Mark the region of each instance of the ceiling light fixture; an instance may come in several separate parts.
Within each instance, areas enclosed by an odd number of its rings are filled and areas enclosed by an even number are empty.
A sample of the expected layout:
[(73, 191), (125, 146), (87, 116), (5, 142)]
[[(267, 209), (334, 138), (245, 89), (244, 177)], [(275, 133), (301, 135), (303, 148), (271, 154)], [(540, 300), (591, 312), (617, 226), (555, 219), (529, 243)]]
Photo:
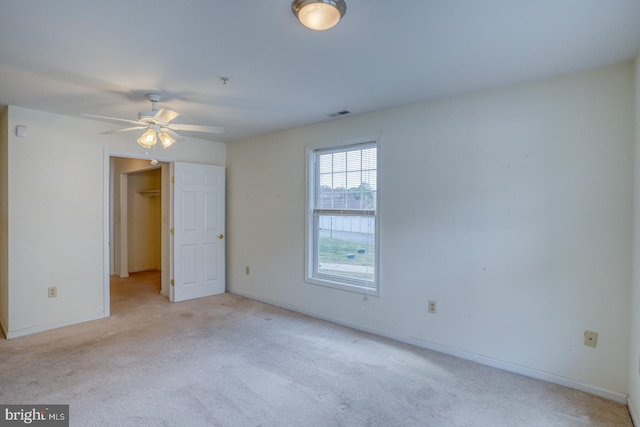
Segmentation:
[(176, 140), (168, 133), (164, 131), (162, 131), (157, 134), (163, 147), (163, 148), (167, 148), (173, 144)]
[(177, 141), (167, 132), (163, 130), (158, 130), (153, 127), (149, 127), (137, 140), (138, 144), (144, 148), (148, 149), (154, 146), (159, 140), (164, 148), (167, 148)]
[(138, 144), (144, 148), (148, 149), (152, 147), (156, 144), (157, 140), (157, 135), (156, 130), (150, 127), (137, 139)]
[(346, 12), (346, 3), (342, 0), (294, 0), (292, 4), (292, 10), (294, 14), (303, 26), (313, 30), (326, 30), (331, 28), (337, 24)]

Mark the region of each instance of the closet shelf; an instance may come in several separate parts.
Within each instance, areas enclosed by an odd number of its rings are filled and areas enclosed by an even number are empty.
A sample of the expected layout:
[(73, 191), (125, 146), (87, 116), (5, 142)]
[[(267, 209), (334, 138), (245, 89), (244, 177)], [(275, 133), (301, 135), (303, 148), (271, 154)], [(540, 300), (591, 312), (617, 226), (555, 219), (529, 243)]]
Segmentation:
[(139, 191), (138, 193), (143, 196), (146, 197), (150, 197), (154, 198), (157, 197), (161, 197), (161, 190), (147, 190), (143, 191)]

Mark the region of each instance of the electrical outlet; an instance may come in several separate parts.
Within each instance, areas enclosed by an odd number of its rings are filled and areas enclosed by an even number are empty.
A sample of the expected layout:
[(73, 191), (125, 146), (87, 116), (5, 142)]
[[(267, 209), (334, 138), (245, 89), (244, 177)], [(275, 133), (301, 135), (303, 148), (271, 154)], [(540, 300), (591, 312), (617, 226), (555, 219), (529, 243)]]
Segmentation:
[(430, 300), (428, 303), (428, 312), (432, 314), (435, 314), (436, 312), (436, 301)]
[(57, 287), (53, 286), (55, 287), (49, 287), (48, 290), (48, 297), (51, 298), (57, 297)]
[(245, 268), (245, 273), (246, 275), (250, 275), (250, 268), (251, 267), (247, 266)]
[(584, 334), (584, 345), (592, 347), (597, 347), (598, 333), (593, 331), (587, 330)]

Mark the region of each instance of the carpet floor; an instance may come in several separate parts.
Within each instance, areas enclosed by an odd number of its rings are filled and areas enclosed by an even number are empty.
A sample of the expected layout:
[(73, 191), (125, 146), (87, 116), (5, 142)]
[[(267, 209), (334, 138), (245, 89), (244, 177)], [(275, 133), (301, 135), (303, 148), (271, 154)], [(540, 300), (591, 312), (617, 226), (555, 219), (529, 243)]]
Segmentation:
[(137, 273), (126, 279), (112, 279), (112, 317), (10, 340), (0, 340), (0, 404), (70, 404), (70, 426), (251, 426), (510, 426), (633, 426), (626, 406), (595, 396), (346, 328), (231, 294), (226, 294), (173, 304), (159, 294), (159, 276), (157, 272)]

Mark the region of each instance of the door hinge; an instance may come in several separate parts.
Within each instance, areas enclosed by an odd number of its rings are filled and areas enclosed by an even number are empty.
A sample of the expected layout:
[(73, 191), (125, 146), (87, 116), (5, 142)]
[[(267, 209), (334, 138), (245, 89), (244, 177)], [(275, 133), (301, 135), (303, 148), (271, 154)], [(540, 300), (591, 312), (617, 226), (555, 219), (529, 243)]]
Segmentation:
[(175, 286), (174, 278), (173, 280), (172, 278), (170, 282), (171, 286)]
[(175, 183), (175, 176), (171, 176), (171, 182), (172, 184)]
[(170, 230), (170, 234), (173, 235), (174, 235), (174, 228), (171, 228)]

